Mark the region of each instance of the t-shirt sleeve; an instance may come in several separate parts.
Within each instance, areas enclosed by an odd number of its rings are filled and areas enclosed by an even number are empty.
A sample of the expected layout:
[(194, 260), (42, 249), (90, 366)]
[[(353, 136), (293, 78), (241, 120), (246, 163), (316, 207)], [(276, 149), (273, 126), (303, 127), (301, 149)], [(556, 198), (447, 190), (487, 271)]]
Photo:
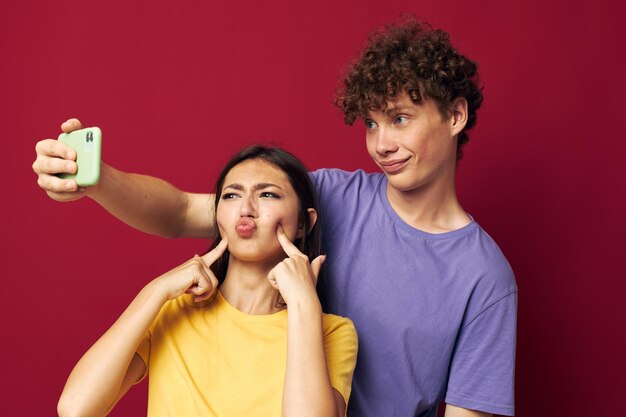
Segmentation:
[(140, 382), (147, 376), (148, 372), (148, 367), (150, 355), (151, 339), (151, 329), (149, 329), (144, 336), (142, 340), (136, 350), (136, 354), (141, 358), (146, 366), (146, 371), (144, 374), (136, 383)]
[(345, 318), (332, 315), (324, 315), (324, 339), (326, 360), (331, 384), (331, 386), (341, 394), (347, 404), (350, 396), (352, 377), (356, 363), (358, 344), (357, 334), (354, 326), (351, 320)]
[(336, 234), (343, 236), (336, 228), (344, 223), (345, 219), (342, 215), (355, 211), (360, 212), (368, 209), (372, 200), (372, 196), (376, 191), (378, 184), (384, 177), (380, 174), (369, 174), (362, 170), (351, 172), (344, 171), (339, 169), (323, 168), (309, 174), (316, 190), (320, 216), (325, 234), (329, 236)]
[(497, 414), (514, 415), (514, 379), (516, 331), (517, 291), (512, 291), (483, 310), (478, 316), (474, 318), (461, 330), (457, 339), (452, 359), (445, 402), (459, 407)]

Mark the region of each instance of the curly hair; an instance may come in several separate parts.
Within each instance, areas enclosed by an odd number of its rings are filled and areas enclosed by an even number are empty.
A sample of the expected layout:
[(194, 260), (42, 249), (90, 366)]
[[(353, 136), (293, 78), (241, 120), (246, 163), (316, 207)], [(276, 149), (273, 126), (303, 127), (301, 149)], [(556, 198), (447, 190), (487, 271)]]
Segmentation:
[(462, 157), (461, 147), (470, 140), (466, 131), (476, 125), (477, 111), (483, 99), (477, 71), (477, 64), (456, 51), (450, 43), (449, 34), (441, 30), (435, 30), (429, 24), (418, 22), (414, 16), (406, 16), (399, 20), (373, 32), (368, 39), (367, 45), (361, 52), (358, 58), (345, 73), (342, 86), (336, 92), (335, 105), (343, 111), (345, 123), (351, 126), (357, 119), (366, 117), (370, 111), (385, 110), (388, 102), (394, 100), (398, 95), (406, 93), (416, 105), (426, 98), (434, 100), (442, 117), (450, 117), (453, 103), (458, 98), (465, 98), (468, 104), (468, 119), (464, 130), (459, 133), (457, 141), (457, 159)]

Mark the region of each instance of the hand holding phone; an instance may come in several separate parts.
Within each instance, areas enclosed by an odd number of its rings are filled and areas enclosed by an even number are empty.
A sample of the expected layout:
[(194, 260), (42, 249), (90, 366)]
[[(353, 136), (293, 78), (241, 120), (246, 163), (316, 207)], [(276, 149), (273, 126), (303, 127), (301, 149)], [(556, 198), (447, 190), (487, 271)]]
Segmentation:
[(78, 168), (76, 174), (59, 174), (59, 177), (65, 179), (75, 179), (78, 186), (89, 186), (97, 184), (100, 178), (102, 131), (97, 127), (91, 127), (70, 132), (59, 135), (58, 140), (75, 149), (77, 156), (76, 161)]

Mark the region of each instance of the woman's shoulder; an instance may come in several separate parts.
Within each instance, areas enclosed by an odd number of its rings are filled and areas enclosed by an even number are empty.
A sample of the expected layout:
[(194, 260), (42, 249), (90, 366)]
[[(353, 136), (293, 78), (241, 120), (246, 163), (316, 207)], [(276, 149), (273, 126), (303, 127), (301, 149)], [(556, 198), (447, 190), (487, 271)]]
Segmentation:
[(324, 343), (327, 361), (333, 364), (340, 364), (350, 370), (350, 380), (358, 350), (358, 339), (356, 330), (352, 321), (347, 318), (330, 314), (323, 314)]
[(323, 325), (324, 333), (325, 337), (331, 336), (337, 336), (339, 335), (351, 337), (353, 336), (356, 337), (356, 330), (354, 325), (352, 321), (348, 318), (332, 314), (323, 313)]
[(207, 314), (207, 310), (215, 310), (219, 308), (218, 303), (214, 302), (214, 298), (212, 299), (199, 302), (195, 302), (193, 299), (193, 295), (189, 294), (182, 294), (182, 295), (172, 300), (167, 301), (163, 306), (160, 311), (156, 321), (165, 319), (169, 317), (191, 316), (198, 314)]

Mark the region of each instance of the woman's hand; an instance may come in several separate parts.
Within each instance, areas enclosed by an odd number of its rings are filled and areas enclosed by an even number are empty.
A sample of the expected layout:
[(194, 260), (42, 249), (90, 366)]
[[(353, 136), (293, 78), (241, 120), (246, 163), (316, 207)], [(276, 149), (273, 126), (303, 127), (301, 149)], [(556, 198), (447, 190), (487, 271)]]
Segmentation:
[(283, 417), (303, 416), (303, 409), (309, 416), (339, 416), (344, 414), (345, 402), (342, 397), (331, 385), (325, 356), (323, 323), (321, 306), (315, 289), (318, 275), (326, 256), (319, 256), (310, 263), (307, 257), (298, 250), (285, 234), (281, 226), (277, 228), (278, 240), (288, 257), (274, 267), (267, 276), (272, 286), (278, 290), (288, 307), (287, 358), (284, 389), (283, 390)]
[(142, 339), (162, 308), (165, 301), (173, 299), (185, 292), (194, 294), (196, 300), (203, 300), (212, 296), (215, 292), (218, 282), (209, 267), (214, 262), (223, 254), (227, 246), (227, 241), (223, 240), (211, 251), (202, 257), (197, 256), (169, 272), (157, 278), (144, 287), (120, 317), (111, 327), (83, 356), (74, 368), (68, 379), (58, 405), (59, 416), (91, 415), (106, 415), (135, 382), (145, 373), (146, 365), (136, 352)]
[(197, 255), (188, 261), (155, 279), (153, 283), (159, 290), (163, 292), (167, 300), (172, 300), (178, 297), (184, 293), (193, 294), (196, 302), (205, 300), (211, 298), (214, 294), (218, 285), (218, 281), (210, 267), (216, 260), (220, 258), (227, 248), (227, 241), (224, 237), (219, 244), (212, 250), (201, 257)]
[(277, 236), (280, 244), (288, 257), (274, 267), (268, 274), (268, 279), (273, 287), (279, 291), (282, 297), (288, 306), (293, 303), (309, 302), (313, 301), (319, 305), (319, 301), (316, 291), (316, 284), (318, 276), (325, 258), (322, 254), (310, 263), (308, 257), (299, 251), (297, 247), (291, 242), (280, 225), (277, 227)]

